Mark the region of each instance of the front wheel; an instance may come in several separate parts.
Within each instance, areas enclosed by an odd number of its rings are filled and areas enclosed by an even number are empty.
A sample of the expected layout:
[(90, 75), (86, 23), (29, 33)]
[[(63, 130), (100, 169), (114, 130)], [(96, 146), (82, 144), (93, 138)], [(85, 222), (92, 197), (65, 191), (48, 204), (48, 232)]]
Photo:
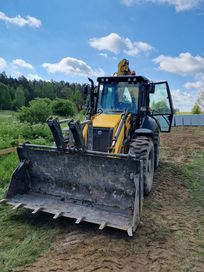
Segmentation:
[(148, 195), (150, 192), (152, 187), (153, 181), (155, 157), (154, 145), (152, 139), (147, 137), (142, 136), (136, 137), (138, 138), (133, 139), (130, 145), (129, 152), (130, 155), (135, 155), (139, 160), (143, 160), (143, 170), (144, 188), (144, 195)]

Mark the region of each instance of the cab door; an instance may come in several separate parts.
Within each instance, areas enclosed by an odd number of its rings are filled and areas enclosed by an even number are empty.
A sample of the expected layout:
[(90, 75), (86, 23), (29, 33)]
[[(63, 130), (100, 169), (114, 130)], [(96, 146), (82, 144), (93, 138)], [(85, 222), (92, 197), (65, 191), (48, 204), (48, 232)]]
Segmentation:
[(172, 124), (174, 110), (170, 91), (167, 81), (165, 81), (161, 82), (153, 83), (153, 90), (150, 94), (150, 110), (151, 114), (158, 122), (160, 126), (161, 132), (170, 132)]

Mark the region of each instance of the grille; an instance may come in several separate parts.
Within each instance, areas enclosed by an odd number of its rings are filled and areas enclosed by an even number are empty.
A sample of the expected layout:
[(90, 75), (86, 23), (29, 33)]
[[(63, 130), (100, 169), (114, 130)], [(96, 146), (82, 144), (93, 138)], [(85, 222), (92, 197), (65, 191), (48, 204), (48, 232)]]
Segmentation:
[(113, 129), (107, 128), (93, 128), (93, 150), (97, 151), (106, 152), (107, 152), (109, 147), (111, 146), (113, 134)]

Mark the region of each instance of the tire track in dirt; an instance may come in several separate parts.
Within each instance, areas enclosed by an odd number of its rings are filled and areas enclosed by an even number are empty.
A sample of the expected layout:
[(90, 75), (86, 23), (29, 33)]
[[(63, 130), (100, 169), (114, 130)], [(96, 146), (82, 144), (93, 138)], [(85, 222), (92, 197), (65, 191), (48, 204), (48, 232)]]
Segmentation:
[[(17, 270), (19, 272), (29, 272), (33, 271), (46, 272), (51, 271), (55, 272), (68, 271), (90, 272), (100, 271), (104, 272), (117, 271), (131, 272), (132, 271), (144, 272), (149, 271), (159, 272), (194, 271), (199, 272), (204, 271), (204, 264), (199, 256), (200, 253), (198, 245), (199, 241), (194, 232), (200, 224), (199, 217), (202, 211), (199, 210), (192, 213), (186, 203), (189, 198), (189, 193), (177, 176), (178, 173), (166, 172), (165, 164), (161, 164), (155, 175), (155, 181), (152, 192), (148, 198), (144, 200), (143, 216), (139, 227), (133, 238), (129, 238), (126, 233), (118, 230), (107, 228), (102, 232), (97, 229), (97, 226), (86, 223), (77, 226), (69, 219), (71, 227), (67, 231), (63, 230), (61, 234), (57, 236), (49, 252), (42, 256), (35, 262)], [(178, 157), (181, 155), (178, 146), (180, 143), (183, 147), (189, 144), (184, 135), (182, 140), (181, 137), (182, 131), (174, 129), (173, 133), (163, 138), (166, 142), (166, 146), (170, 151), (172, 145), (174, 148), (174, 157), (176, 162), (179, 161)], [(165, 150), (164, 156), (168, 159), (173, 155)], [(190, 139), (195, 146), (194, 134)], [(184, 155), (187, 151), (182, 151), (182, 159)], [(202, 230), (199, 237), (204, 237)], [(187, 134), (194, 133), (191, 129)], [(202, 139), (198, 139), (203, 143)]]

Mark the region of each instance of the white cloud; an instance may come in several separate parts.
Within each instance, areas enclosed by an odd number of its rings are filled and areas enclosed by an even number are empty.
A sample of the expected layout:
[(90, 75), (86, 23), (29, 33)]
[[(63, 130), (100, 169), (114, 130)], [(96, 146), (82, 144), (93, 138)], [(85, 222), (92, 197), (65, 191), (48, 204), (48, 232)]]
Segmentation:
[(25, 68), (33, 70), (35, 68), (29, 63), (28, 63), (25, 61), (21, 59), (14, 59), (12, 63), (17, 66), (23, 68)]
[(182, 91), (178, 89), (172, 91), (172, 95), (175, 108), (179, 108), (182, 111), (191, 111), (196, 102), (198, 98), (198, 93), (204, 89), (204, 59), (200, 56), (193, 56), (188, 52), (186, 53), (181, 53), (179, 56), (175, 57), (166, 56), (162, 55), (155, 59), (154, 60), (155, 63), (159, 64), (159, 69), (165, 71), (182, 75), (183, 76), (193, 76), (196, 80), (193, 82), (185, 82), (184, 87), (189, 91)]
[(99, 55), (105, 58), (109, 58), (108, 57), (107, 53), (99, 53)]
[(123, 52), (130, 56), (134, 56), (140, 53), (141, 52), (148, 52), (152, 50), (154, 48), (149, 44), (141, 41), (137, 42), (132, 42), (130, 39), (126, 38), (125, 40), (125, 44), (127, 47), (128, 48), (123, 51)]
[(185, 88), (189, 90), (193, 90), (197, 92), (198, 94), (196, 101), (196, 103), (198, 103), (201, 108), (202, 111), (204, 111), (204, 101), (203, 97), (204, 91), (204, 73), (202, 74), (200, 74), (196, 76), (197, 81), (191, 82), (187, 82), (184, 86)]
[(1, 70), (5, 68), (6, 68), (7, 64), (7, 63), (4, 59), (0, 57), (0, 68)]
[(89, 41), (90, 46), (99, 50), (99, 51), (104, 50), (110, 51), (111, 52), (117, 54), (123, 49), (124, 45), (124, 41), (119, 35), (115, 33), (112, 33), (108, 35), (100, 38), (91, 38)]
[(186, 89), (191, 90), (199, 90), (204, 89), (204, 81), (198, 80), (200, 81), (191, 82), (187, 82), (184, 86)]
[(204, 59), (200, 56), (193, 56), (188, 52), (184, 53), (180, 53), (178, 57), (173, 57), (169, 56), (161, 55), (153, 60), (156, 64), (159, 64), (159, 69), (165, 71), (182, 75), (189, 75), (197, 73), (201, 73), (204, 72)]
[(133, 0), (121, 0), (120, 2), (125, 5), (129, 7), (129, 6), (133, 6), (132, 5), (137, 3), (139, 1)]
[(199, 8), (204, 4), (204, 0), (121, 0), (121, 3), (129, 7), (130, 6), (131, 6), (134, 4), (144, 4), (151, 3), (159, 5), (164, 4), (170, 5), (175, 7), (176, 11), (179, 12), (185, 11), (193, 9)]
[(49, 63), (45, 63), (41, 65), (50, 73), (62, 73), (68, 75), (77, 76), (75, 75), (82, 76), (102, 76), (106, 73), (100, 68), (98, 70), (94, 70), (85, 62), (75, 58), (67, 57), (56, 63), (52, 63), (54, 64)]
[(0, 20), (4, 21), (4, 22), (16, 25), (20, 27), (28, 26), (36, 28), (39, 28), (42, 24), (42, 22), (38, 19), (34, 17), (30, 16), (26, 16), (26, 18), (24, 18), (19, 15), (18, 15), (15, 17), (10, 17), (8, 16), (4, 13), (0, 11)]
[(183, 92), (179, 89), (176, 89), (171, 91), (173, 103), (174, 104), (174, 108), (178, 108), (181, 111), (191, 111), (197, 99), (197, 93), (194, 93), (192, 94), (188, 92)]
[(27, 79), (32, 80), (42, 80), (42, 79), (39, 75), (35, 74), (33, 74), (29, 73), (26, 77)]
[(198, 73), (197, 75), (196, 73), (195, 80), (197, 81), (191, 82), (185, 82), (187, 83), (183, 86), (187, 89), (192, 90), (204, 90), (204, 73)]
[(27, 21), (27, 25), (29, 25), (29, 26), (38, 28), (42, 26), (42, 24), (41, 20), (38, 19), (34, 17), (30, 16), (26, 16), (27, 20), (25, 21)]
[(94, 48), (95, 48), (100, 51), (106, 50), (111, 52), (115, 54), (124, 53), (127, 55), (131, 56), (135, 56), (141, 52), (148, 52), (154, 48), (149, 44), (141, 41), (132, 41), (128, 38), (124, 38), (122, 37), (116, 33), (111, 33), (108, 35), (103, 37), (97, 38), (91, 38), (89, 41), (89, 45)]

